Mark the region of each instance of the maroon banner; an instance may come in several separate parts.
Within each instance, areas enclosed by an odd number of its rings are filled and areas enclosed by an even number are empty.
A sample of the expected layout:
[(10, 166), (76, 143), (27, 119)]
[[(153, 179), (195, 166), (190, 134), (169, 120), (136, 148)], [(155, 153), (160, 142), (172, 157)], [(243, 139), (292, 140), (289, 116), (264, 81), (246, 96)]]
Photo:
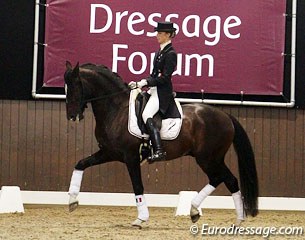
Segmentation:
[(174, 90), (178, 92), (196, 92), (234, 94), (247, 94), (270, 95), (280, 95), (283, 90), (284, 59), (283, 55), (285, 42), (285, 20), (286, 0), (223, 0), (187, 1), (183, 0), (153, 1), (148, 0), (139, 2), (138, 0), (121, 1), (81, 0), (47, 0), (48, 6), (46, 14), (45, 41), (47, 45), (45, 49), (44, 86), (49, 87), (62, 87), (66, 59), (72, 62), (104, 64), (120, 75), (126, 82), (139, 80), (149, 75), (152, 69), (152, 63), (155, 52), (159, 47), (153, 29), (159, 21), (173, 21), (177, 30), (177, 35), (172, 42), (178, 54), (178, 65), (173, 77)]

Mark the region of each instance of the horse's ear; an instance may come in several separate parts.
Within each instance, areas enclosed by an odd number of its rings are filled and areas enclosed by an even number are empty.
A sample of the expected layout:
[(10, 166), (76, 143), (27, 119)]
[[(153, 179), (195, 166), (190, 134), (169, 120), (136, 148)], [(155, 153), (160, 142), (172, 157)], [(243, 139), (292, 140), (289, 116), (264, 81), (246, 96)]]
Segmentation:
[(66, 70), (72, 70), (72, 64), (68, 61), (66, 61)]
[(73, 73), (72, 71), (73, 76), (77, 77), (79, 74), (79, 61), (75, 67), (74, 66)]

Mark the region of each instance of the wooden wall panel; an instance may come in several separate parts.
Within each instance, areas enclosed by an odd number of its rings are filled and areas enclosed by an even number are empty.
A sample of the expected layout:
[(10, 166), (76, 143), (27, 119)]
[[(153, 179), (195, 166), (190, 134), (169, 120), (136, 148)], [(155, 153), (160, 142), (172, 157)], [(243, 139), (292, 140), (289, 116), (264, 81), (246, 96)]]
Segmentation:
[(18, 139), (19, 131), (18, 127), (19, 113), (19, 101), (11, 101), (10, 111), (10, 115), (11, 119), (10, 124), (7, 126), (10, 126), (10, 131), (9, 152), (9, 174), (10, 182), (16, 181), (17, 180), (18, 181), (17, 171), (18, 167)]
[(19, 116), (17, 125), (18, 127), (18, 135), (17, 152), (17, 185), (21, 187), (22, 185), (22, 187), (25, 185), (26, 173), (25, 169), (27, 168), (27, 162), (25, 157), (27, 156), (27, 144), (26, 140), (27, 134), (27, 114), (28, 116), (27, 108), (27, 104), (23, 104), (23, 102), (18, 102), (18, 108)]
[(10, 161), (10, 151), (11, 131), (11, 125), (10, 127), (11, 121), (11, 106), (10, 101), (2, 101), (2, 124), (1, 129), (2, 127), (1, 146), (1, 182), (7, 182), (7, 184), (12, 184), (10, 176), (10, 165), (9, 167)]
[[(24, 170), (26, 173), (26, 177), (23, 186), (19, 186), (23, 189), (29, 189), (33, 188), (36, 190), (37, 188), (35, 184), (35, 168), (34, 170), (35, 164), (35, 132), (35, 102), (31, 101), (30, 101), (26, 104), (28, 115), (27, 113), (26, 126), (27, 130), (26, 133), (26, 137), (27, 138), (22, 141), (26, 141), (26, 154), (24, 157), (23, 161), (26, 161), (26, 167)], [(22, 159), (19, 160), (22, 161)]]
[[(85, 113), (85, 119), (79, 123), (66, 121), (65, 102), (61, 101), (18, 101), (0, 100), (0, 185), (18, 185), (24, 190), (38, 190), (67, 191), (69, 186), (71, 174), (76, 163), (81, 159), (97, 151), (98, 147), (94, 135), (95, 121), (90, 106)], [(305, 197), (304, 185), (305, 181), (305, 140), (304, 135), (305, 115), (304, 110), (266, 107), (215, 106), (235, 116), (245, 128), (254, 148), (259, 179), (261, 197), (262, 196)], [(208, 179), (191, 157), (184, 157), (177, 160), (142, 166), (142, 176), (146, 193), (177, 193), (182, 190), (199, 190), (208, 183)], [(81, 191), (118, 192), (133, 192), (127, 169), (123, 163), (113, 162), (91, 168), (85, 172)], [(225, 161), (233, 173), (238, 177), (238, 166), (235, 152), (231, 146)], [(223, 183), (216, 191), (214, 195), (225, 195), (229, 194)]]
[(50, 154), (49, 152), (50, 158), (50, 164), (49, 162), (50, 170), (50, 186), (52, 186), (52, 190), (56, 190), (59, 186), (59, 182), (58, 182), (60, 177), (59, 170), (59, 153), (60, 145), (59, 147), (60, 139), (60, 104), (56, 103), (57, 102), (52, 102), (51, 109), (51, 116), (49, 116), (51, 120), (51, 127), (50, 125), (51, 137), (50, 143), (51, 145), (49, 149), (50, 149)]
[(278, 109), (274, 109), (271, 113), (270, 122), (270, 163), (272, 167), (269, 173), (271, 181), (269, 185), (270, 189), (274, 189), (273, 193), (276, 195), (279, 194), (278, 188), (279, 190), (279, 188), (278, 184), (280, 180), (279, 175), (279, 169), (280, 165), (279, 158), (279, 134), (280, 124), (279, 115), (279, 111)]
[(56, 103), (60, 106), (59, 109), (60, 112), (59, 117), (59, 138), (58, 143), (59, 141), (58, 171), (58, 177), (59, 175), (58, 184), (58, 190), (61, 191), (67, 191), (69, 182), (69, 178), (71, 177), (72, 171), (72, 170), (68, 162), (68, 121), (66, 121), (66, 117), (65, 106), (61, 101), (60, 103)]
[[(295, 130), (294, 129), (295, 135), (295, 146), (300, 146), (298, 147), (294, 147), (295, 154), (294, 159), (294, 165), (293, 184), (298, 187), (298, 182), (303, 178), (303, 190), (304, 188), (305, 181), (304, 176), (304, 172), (303, 170), (305, 165), (304, 162), (305, 158), (304, 157), (305, 153), (304, 142), (304, 136), (305, 132), (304, 123), (305, 125), (304, 119), (304, 115), (302, 115), (300, 111), (296, 111)], [(296, 192), (299, 189), (295, 189)]]

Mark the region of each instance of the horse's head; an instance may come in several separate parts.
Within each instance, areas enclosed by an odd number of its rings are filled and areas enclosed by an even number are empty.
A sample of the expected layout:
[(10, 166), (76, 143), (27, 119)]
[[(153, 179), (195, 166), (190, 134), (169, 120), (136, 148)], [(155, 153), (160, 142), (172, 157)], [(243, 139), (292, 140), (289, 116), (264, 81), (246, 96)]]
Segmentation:
[(73, 69), (71, 63), (67, 61), (66, 64), (66, 71), (64, 75), (65, 84), (66, 100), (66, 107), (67, 119), (75, 121), (76, 120), (80, 120), (84, 118), (83, 112), (84, 112), (86, 105), (86, 104), (83, 100), (83, 86), (80, 78), (79, 71), (79, 66), (78, 62), (77, 64)]

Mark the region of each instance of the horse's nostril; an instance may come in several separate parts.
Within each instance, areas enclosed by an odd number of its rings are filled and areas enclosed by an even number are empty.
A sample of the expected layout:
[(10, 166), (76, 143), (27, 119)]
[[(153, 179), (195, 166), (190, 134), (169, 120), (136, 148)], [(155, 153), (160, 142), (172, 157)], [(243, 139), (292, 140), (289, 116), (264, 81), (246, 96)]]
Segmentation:
[(74, 120), (75, 118), (75, 116), (73, 115), (68, 115), (67, 119), (68, 117), (68, 120)]

